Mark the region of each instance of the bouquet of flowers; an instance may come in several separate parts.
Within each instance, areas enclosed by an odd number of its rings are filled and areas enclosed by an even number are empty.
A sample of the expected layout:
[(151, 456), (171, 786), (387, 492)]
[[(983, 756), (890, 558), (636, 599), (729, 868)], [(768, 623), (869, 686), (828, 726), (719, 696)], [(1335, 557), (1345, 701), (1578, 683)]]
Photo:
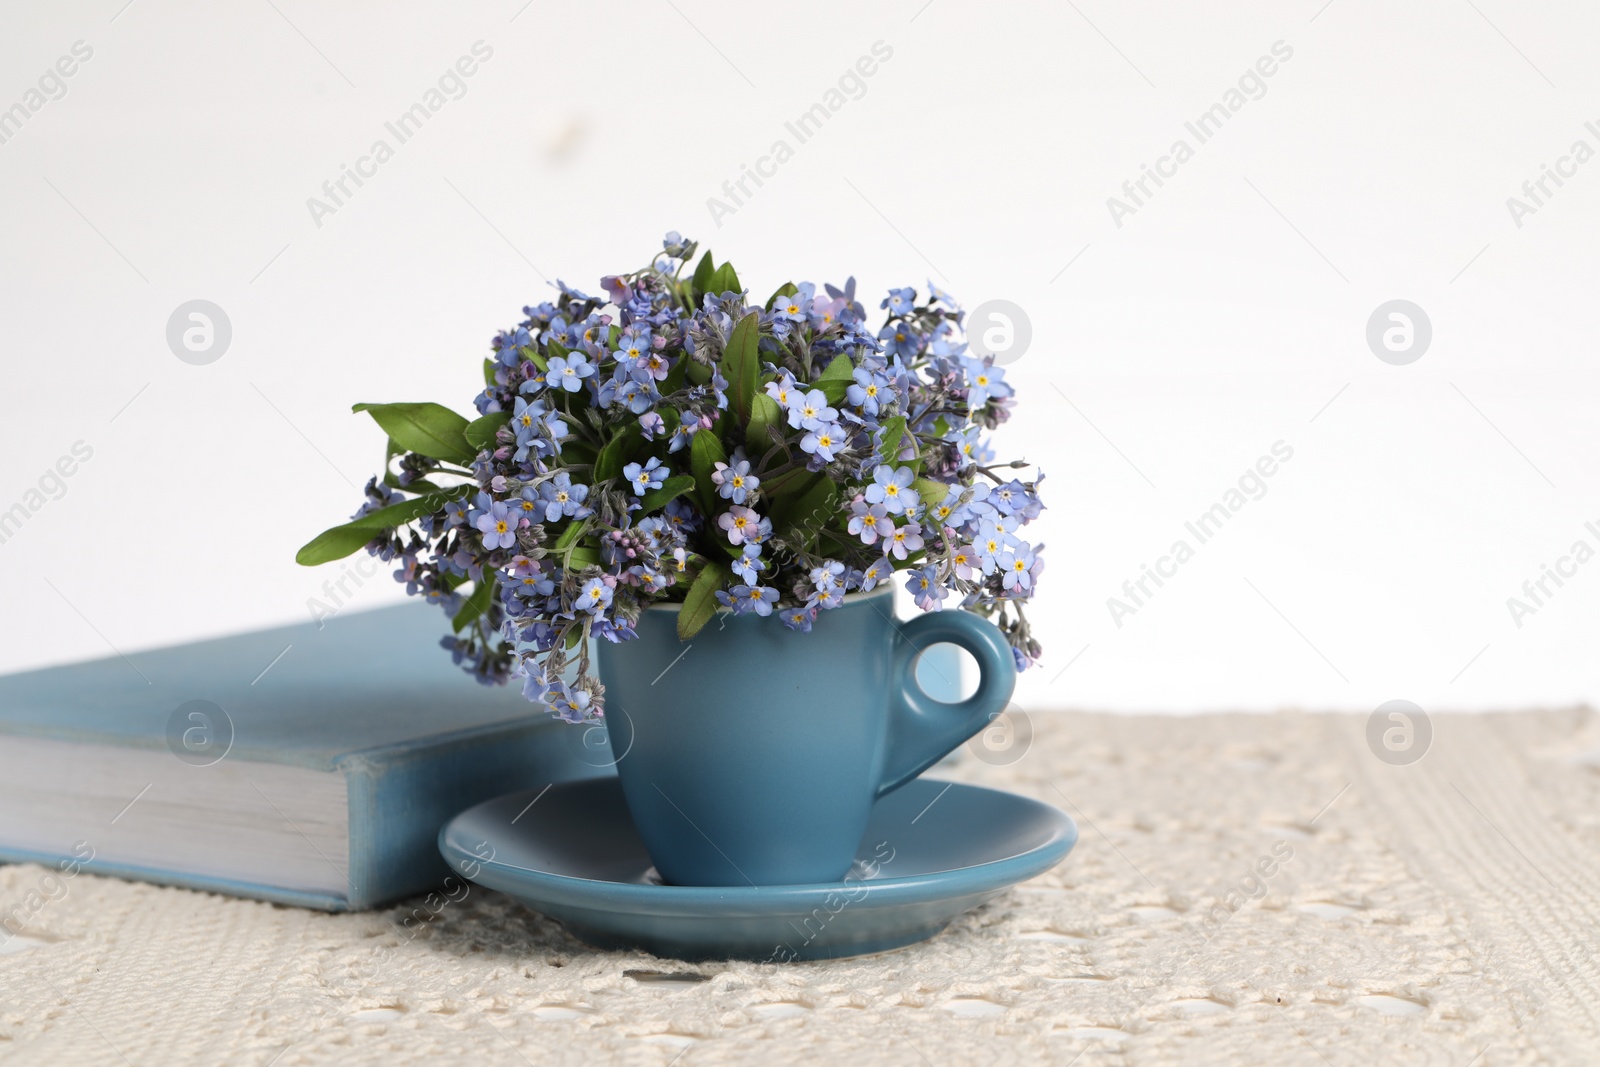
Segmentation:
[(1006, 475), (1024, 463), (996, 464), (983, 434), (1008, 418), (1014, 397), (1000, 367), (967, 354), (957, 303), (932, 284), (924, 302), (912, 287), (888, 290), (884, 325), (874, 331), (851, 278), (844, 287), (785, 284), (763, 305), (752, 305), (732, 266), (705, 254), (686, 277), (697, 246), (673, 233), (643, 270), (602, 278), (603, 298), (558, 284), (559, 299), (523, 309), (524, 322), (495, 336), (474, 421), (433, 403), (359, 404), (389, 436), (384, 472), (366, 485), (366, 501), (348, 523), (327, 530), (301, 549), (296, 560), (312, 566), (362, 549), (399, 565), (394, 575), (410, 593), (439, 603), (454, 621), (443, 647), (483, 683), (520, 679), (527, 699), (572, 722), (601, 716), (604, 689), (591, 671), (589, 638), (628, 641), (642, 608), (655, 601), (681, 601), (677, 632), (687, 640), (720, 611), (778, 617), (789, 629), (807, 633), (851, 592), (867, 592), (904, 571), (906, 587), (924, 611), (957, 606), (990, 617), (1006, 636), (1020, 670), (1041, 655), (1023, 613), (1043, 566), (1038, 550), (1017, 535), (1042, 510), (1037, 483)]

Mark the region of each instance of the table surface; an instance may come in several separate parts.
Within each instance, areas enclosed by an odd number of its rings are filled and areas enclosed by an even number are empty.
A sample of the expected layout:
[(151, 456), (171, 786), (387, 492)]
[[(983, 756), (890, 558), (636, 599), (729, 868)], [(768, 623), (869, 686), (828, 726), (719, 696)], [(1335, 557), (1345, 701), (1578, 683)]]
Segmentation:
[(1434, 717), (1427, 753), (1411, 765), (1386, 764), (1368, 747), (1365, 716), (1311, 715), (1164, 717), (1034, 714), (1032, 741), (980, 760), (968, 752), (937, 770), (944, 777), (1013, 789), (1060, 805), (1080, 822), (1081, 843), (1063, 865), (966, 916), (929, 944), (869, 958), (808, 965), (690, 964), (584, 947), (555, 924), (490, 891), (476, 889), (432, 915), (421, 898), (375, 914), (332, 915), (85, 875), (56, 884), (37, 866), (0, 867), (0, 916), (25, 906), (28, 923), (0, 954), (0, 1059), (9, 1064), (266, 1064), (456, 1062), (547, 1065), (864, 1062), (892, 1064), (1169, 1064), (1444, 1065), (1579, 1064), (1600, 1061), (1600, 972), (1592, 955), (1600, 909), (1600, 724), (1590, 710)]

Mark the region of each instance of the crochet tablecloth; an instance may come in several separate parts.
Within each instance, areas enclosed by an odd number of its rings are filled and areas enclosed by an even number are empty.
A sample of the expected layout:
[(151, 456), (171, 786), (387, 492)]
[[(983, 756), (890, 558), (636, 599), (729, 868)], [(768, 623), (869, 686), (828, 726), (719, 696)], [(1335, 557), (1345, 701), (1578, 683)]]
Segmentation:
[(420, 898), (378, 913), (333, 915), (81, 874), (41, 895), (43, 867), (0, 867), (0, 913), (26, 905), (27, 926), (0, 954), (0, 1064), (349, 1064), (662, 1065), (822, 1063), (947, 1064), (1140, 1064), (1475, 1065), (1600, 1063), (1600, 973), (1595, 958), (1600, 902), (1600, 724), (1589, 710), (1432, 717), (1432, 739), (1423, 758), (1403, 764), (1368, 740), (1367, 716), (1289, 714), (1169, 717), (1033, 714), (1031, 744), (941, 765), (940, 776), (1012, 789), (1060, 805), (1079, 821), (1081, 842), (1062, 866), (967, 915), (930, 943), (873, 957), (816, 964), (685, 963), (584, 947), (556, 924), (487, 889), (433, 910)]

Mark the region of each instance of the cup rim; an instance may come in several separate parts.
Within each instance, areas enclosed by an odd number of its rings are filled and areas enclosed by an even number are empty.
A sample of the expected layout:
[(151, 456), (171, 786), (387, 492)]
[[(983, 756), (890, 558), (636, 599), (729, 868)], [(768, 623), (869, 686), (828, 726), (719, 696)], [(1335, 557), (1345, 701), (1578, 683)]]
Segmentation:
[[(887, 595), (892, 595), (893, 587), (891, 580), (880, 581), (873, 590), (866, 592), (853, 592), (845, 595), (840, 608)], [(644, 608), (644, 612), (665, 612), (678, 613), (683, 607), (682, 601), (652, 603)], [(723, 608), (719, 603), (718, 608)]]

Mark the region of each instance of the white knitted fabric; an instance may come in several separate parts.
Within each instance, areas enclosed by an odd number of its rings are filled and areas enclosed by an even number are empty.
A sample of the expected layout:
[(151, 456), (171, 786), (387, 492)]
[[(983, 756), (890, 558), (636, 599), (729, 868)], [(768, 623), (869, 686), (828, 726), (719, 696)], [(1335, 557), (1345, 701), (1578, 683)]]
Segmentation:
[[(1181, 1064), (1434, 1065), (1591, 1064), (1600, 1062), (1600, 972), (1594, 956), (1600, 912), (1600, 764), (1600, 724), (1590, 711), (1434, 718), (1433, 748), (1414, 766), (1386, 766), (1366, 748), (1363, 717), (1290, 715), (1178, 718), (1035, 714), (1033, 748), (1013, 766), (993, 767), (966, 756), (939, 774), (1020, 791), (1062, 806), (1080, 822), (1081, 842), (1063, 866), (960, 920), (933, 942), (872, 958), (803, 965), (689, 964), (588, 948), (503, 896), (476, 888), (426, 922), (401, 923), (430, 909), (421, 899), (379, 914), (333, 915), (83, 875), (56, 886), (0, 957), (0, 1064), (351, 1064), (662, 1065), (829, 1063), (942, 1064)], [(48, 872), (37, 866), (0, 867), (0, 912), (28, 902)]]

